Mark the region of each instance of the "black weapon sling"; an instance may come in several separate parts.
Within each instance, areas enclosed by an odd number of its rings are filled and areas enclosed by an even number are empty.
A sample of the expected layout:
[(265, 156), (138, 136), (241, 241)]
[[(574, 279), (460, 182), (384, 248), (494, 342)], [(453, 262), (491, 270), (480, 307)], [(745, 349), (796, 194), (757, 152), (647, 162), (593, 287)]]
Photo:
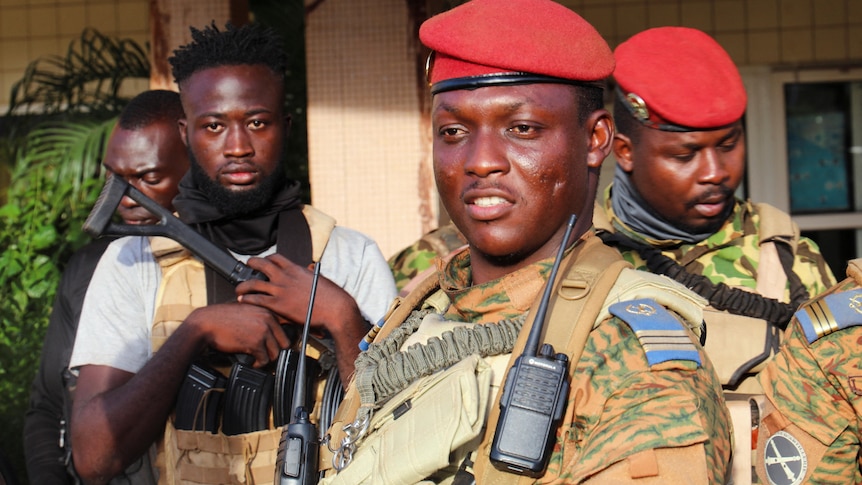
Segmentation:
[(781, 329), (785, 329), (799, 305), (810, 298), (800, 278), (792, 270), (794, 256), (788, 244), (778, 240), (776, 245), (781, 263), (791, 285), (791, 303), (786, 303), (751, 292), (730, 287), (723, 283), (714, 283), (703, 275), (690, 273), (676, 261), (664, 255), (660, 250), (638, 242), (622, 234), (602, 231), (599, 235), (606, 244), (624, 249), (636, 251), (645, 262), (650, 272), (667, 276), (684, 285), (691, 290), (708, 300), (713, 307), (719, 310), (764, 320)]

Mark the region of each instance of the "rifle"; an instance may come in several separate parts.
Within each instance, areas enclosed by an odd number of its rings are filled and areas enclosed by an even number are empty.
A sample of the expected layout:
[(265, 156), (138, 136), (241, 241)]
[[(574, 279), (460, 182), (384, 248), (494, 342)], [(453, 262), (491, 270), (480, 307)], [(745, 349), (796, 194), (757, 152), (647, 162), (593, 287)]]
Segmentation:
[[(265, 276), (249, 267), (181, 221), (169, 211), (151, 199), (120, 177), (113, 176), (108, 178), (83, 226), (84, 231), (95, 238), (105, 235), (115, 235), (160, 236), (167, 237), (176, 241), (235, 285), (250, 279), (266, 280)], [(124, 196), (128, 196), (152, 213), (160, 218), (159, 223), (152, 225), (129, 225), (112, 222), (113, 215)]]
[[(213, 368), (201, 363), (191, 364), (178, 395), (175, 411), (175, 428), (189, 430), (205, 430), (214, 433), (218, 430), (218, 414), (221, 397), (220, 390), (225, 390), (222, 428), (225, 434), (236, 434), (266, 429), (273, 388), (273, 378), (271, 374), (252, 368), (250, 355), (237, 355), (229, 379)], [(85, 232), (94, 237), (109, 235), (163, 236), (175, 240), (234, 285), (250, 279), (266, 279), (265, 275), (252, 269), (181, 221), (169, 211), (151, 199), (120, 177), (113, 176), (108, 178), (95, 204), (83, 226)], [(155, 225), (129, 225), (113, 222), (113, 216), (123, 196), (128, 196), (161, 219)]]

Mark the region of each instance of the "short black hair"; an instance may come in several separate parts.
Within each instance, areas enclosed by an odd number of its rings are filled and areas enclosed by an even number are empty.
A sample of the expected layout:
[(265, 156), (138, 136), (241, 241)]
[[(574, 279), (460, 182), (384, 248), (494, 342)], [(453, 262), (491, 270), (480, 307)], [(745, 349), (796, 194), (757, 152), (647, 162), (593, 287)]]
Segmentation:
[(575, 85), (578, 102), (578, 121), (581, 125), (586, 121), (591, 114), (604, 107), (604, 91), (601, 86), (591, 85)]
[(176, 49), (168, 60), (176, 83), (180, 84), (193, 74), (201, 70), (220, 66), (239, 65), (266, 65), (279, 78), (284, 79), (288, 63), (288, 57), (284, 49), (282, 37), (273, 29), (257, 23), (251, 23), (238, 27), (227, 22), (225, 30), (219, 31), (214, 22), (201, 30), (190, 27), (192, 42)]
[(136, 130), (144, 128), (158, 122), (175, 122), (184, 116), (179, 94), (173, 91), (165, 90), (149, 90), (141, 93), (130, 100), (118, 117), (118, 124), (120, 128), (127, 130)]

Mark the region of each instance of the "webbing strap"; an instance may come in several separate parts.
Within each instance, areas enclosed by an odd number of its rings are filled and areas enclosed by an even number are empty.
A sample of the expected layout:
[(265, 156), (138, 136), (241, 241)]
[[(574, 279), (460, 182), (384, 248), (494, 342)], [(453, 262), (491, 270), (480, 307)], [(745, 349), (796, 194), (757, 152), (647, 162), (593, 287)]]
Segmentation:
[[(418, 284), (415, 290), (405, 297), (397, 297), (384, 319), (384, 324), (381, 326), (375, 325), (366, 338), (375, 341), (379, 341), (388, 336), (408, 318), (415, 308), (419, 308), (423, 302), (435, 291), (439, 288), (439, 280), (437, 274), (430, 275)], [(356, 387), (357, 383), (352, 378), (329, 428), (331, 434), (329, 441), (336, 444), (341, 442), (345, 435), (343, 426), (355, 420), (361, 403)], [(332, 459), (333, 453), (327, 443), (322, 443), (319, 452), (319, 470), (329, 470), (332, 466)]]
[[(557, 291), (550, 307), (543, 342), (566, 342), (565, 349), (554, 348), (556, 352), (563, 352), (568, 355), (572, 373), (577, 366), (589, 335), (608, 295), (622, 270), (631, 265), (622, 259), (617, 251), (604, 245), (599, 238), (587, 233), (580, 245), (576, 246), (567, 259), (564, 275), (555, 285)], [(490, 449), (500, 412), (501, 387), (490, 410), (482, 442), (476, 454), (474, 469), (477, 483), (490, 484), (512, 484), (513, 475), (496, 469), (490, 462)], [(526, 322), (513, 351), (508, 365), (509, 369), (523, 350), (533, 321), (533, 313)], [(522, 484), (534, 483), (534, 479), (522, 476), (517, 480)], [(541, 294), (530, 308), (537, 308)]]
[(857, 284), (862, 285), (862, 257), (857, 259), (851, 260), (848, 262), (847, 273), (847, 277), (854, 279)]
[(748, 291), (731, 287), (723, 283), (714, 283), (705, 276), (688, 272), (684, 267), (671, 258), (666, 256), (658, 249), (641, 244), (619, 233), (602, 233), (601, 237), (608, 245), (619, 246), (636, 251), (644, 260), (650, 272), (665, 275), (686, 286), (691, 290), (707, 299), (714, 308), (736, 314), (765, 320), (782, 329), (786, 328), (796, 308), (792, 305)]

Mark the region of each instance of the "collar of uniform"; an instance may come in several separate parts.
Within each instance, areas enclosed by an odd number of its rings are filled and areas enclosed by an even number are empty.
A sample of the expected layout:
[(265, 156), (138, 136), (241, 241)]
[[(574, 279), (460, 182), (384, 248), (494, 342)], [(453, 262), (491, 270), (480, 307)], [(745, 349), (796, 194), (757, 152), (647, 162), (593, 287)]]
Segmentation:
[(447, 318), (471, 322), (491, 322), (518, 317), (527, 311), (544, 285), (554, 259), (553, 257), (532, 264), (492, 281), (479, 285), (472, 285), (472, 269), (470, 265), (470, 251), (463, 251), (455, 256), (445, 267), (440, 277), (441, 287), (453, 302), (447, 311)]

